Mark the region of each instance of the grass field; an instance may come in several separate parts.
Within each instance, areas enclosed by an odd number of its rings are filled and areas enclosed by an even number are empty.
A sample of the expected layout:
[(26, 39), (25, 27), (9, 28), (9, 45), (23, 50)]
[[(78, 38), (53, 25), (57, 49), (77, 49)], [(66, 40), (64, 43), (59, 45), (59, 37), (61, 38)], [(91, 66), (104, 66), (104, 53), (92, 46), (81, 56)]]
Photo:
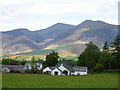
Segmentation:
[(3, 88), (117, 88), (118, 86), (118, 74), (116, 73), (103, 73), (99, 74), (95, 74), (82, 76), (56, 76), (48, 75), (32, 74), (3, 74)]

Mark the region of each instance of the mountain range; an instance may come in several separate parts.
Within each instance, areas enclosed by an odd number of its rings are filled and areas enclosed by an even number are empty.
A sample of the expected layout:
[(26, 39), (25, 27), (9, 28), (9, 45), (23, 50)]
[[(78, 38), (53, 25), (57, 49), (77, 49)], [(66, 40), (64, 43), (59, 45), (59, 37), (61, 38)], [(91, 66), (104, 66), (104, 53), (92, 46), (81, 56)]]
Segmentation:
[[(13, 54), (31, 52), (41, 50), (55, 50), (65, 57), (70, 56), (75, 56), (79, 54), (84, 50), (85, 46), (88, 42), (92, 42), (96, 44), (101, 48), (102, 48), (103, 43), (107, 41), (110, 42), (112, 42), (117, 34), (118, 34), (118, 26), (116, 25), (109, 24), (102, 21), (97, 20), (99, 21), (86, 20), (78, 25), (71, 25), (62, 23), (58, 23), (51, 26), (45, 29), (33, 31), (23, 28), (16, 29), (9, 31), (1, 32), (2, 34), (2, 42), (1, 40), (2, 45), (2, 49), (3, 55), (9, 55)], [(40, 52), (39, 54), (41, 54)]]

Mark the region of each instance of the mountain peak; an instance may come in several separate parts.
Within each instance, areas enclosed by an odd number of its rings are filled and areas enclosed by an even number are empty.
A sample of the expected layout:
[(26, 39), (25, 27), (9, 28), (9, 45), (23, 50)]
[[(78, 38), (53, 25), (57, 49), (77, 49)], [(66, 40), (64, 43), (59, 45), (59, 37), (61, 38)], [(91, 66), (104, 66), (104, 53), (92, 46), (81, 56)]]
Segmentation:
[(79, 27), (90, 27), (88, 26), (92, 27), (90, 26), (97, 26), (95, 25), (99, 26), (103, 25), (107, 25), (109, 24), (99, 20), (94, 21), (92, 20), (85, 20), (85, 21), (81, 23), (78, 25), (76, 26)]
[(75, 26), (73, 25), (63, 23), (57, 23), (51, 26)]
[(88, 20), (90, 19), (83, 21), (85, 22), (93, 22), (93, 20)]
[(20, 31), (30, 31), (28, 29), (24, 28), (17, 28), (19, 29), (15, 29), (13, 30)]
[(47, 28), (48, 29), (54, 29), (59, 28), (70, 27), (74, 27), (74, 25), (67, 24), (63, 23), (57, 23)]
[(80, 24), (86, 24), (84, 25), (88, 24), (87, 25), (95, 21), (89, 20), (85, 20), (85, 21)]
[(63, 25), (65, 23), (59, 23), (61, 22), (54, 24), (56, 25)]
[(6, 33), (13, 32), (28, 32), (29, 30), (25, 28), (17, 28), (19, 29), (15, 29), (8, 31), (3, 31), (3, 33), (8, 32)]
[(105, 22), (98, 20), (92, 21), (94, 20), (86, 20), (80, 24), (84, 24), (97, 23), (105, 23)]

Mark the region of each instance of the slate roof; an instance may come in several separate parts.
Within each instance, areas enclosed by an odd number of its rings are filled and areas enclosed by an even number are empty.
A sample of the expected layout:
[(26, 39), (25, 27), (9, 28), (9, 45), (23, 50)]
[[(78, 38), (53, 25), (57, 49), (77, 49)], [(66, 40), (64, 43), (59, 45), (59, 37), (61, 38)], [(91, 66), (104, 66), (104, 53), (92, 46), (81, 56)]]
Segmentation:
[(25, 65), (0, 65), (0, 69), (3, 69), (1, 68), (6, 67), (10, 69), (11, 70), (19, 70), (17, 71), (23, 70), (24, 66)]
[(74, 71), (77, 71), (86, 72), (87, 67), (73, 67)]
[(67, 69), (70, 71), (74, 71), (74, 69), (70, 66), (66, 64), (60, 63), (59, 63), (55, 66), (57, 67), (61, 66), (61, 64)]
[(52, 70), (54, 70), (56, 68), (60, 71), (62, 72), (58, 67), (48, 67)]
[(72, 72), (73, 71), (75, 71), (86, 72), (87, 68), (88, 67), (83, 67), (85, 66), (81, 67), (78, 66), (74, 67), (70, 66), (66, 64), (60, 63), (59, 63), (55, 66), (57, 67), (61, 66), (61, 64), (67, 69)]
[(63, 71), (58, 68), (56, 69), (60, 70), (61, 72)]
[(30, 65), (31, 65), (31, 64), (27, 62), (26, 64), (25, 62), (25, 66)]
[(48, 67), (52, 70), (53, 70), (57, 67)]

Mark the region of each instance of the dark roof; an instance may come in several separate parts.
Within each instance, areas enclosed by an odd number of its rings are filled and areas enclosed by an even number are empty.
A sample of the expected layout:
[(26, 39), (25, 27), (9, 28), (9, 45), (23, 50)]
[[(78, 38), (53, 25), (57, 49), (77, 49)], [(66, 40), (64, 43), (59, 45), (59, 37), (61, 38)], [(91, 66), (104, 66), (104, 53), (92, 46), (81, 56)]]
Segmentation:
[(26, 64), (25, 62), (25, 66), (30, 65), (31, 65), (31, 64), (27, 62)]
[[(0, 69), (1, 69), (5, 67), (9, 68), (11, 70), (19, 70), (17, 71), (23, 70), (24, 66), (25, 65), (0, 65)], [(1, 66), (2, 66), (2, 67), (1, 68)]]
[(62, 72), (58, 67), (48, 67), (52, 70), (54, 70), (56, 68)]
[(0, 65), (0, 69), (2, 69), (2, 65)]
[(52, 70), (53, 70), (57, 67), (48, 67)]
[(43, 63), (40, 62), (35, 62), (41, 64)]
[(42, 65), (42, 63), (41, 62), (37, 62), (36, 65)]
[(58, 67), (56, 68), (62, 72)]
[(74, 71), (77, 71), (86, 72), (87, 67), (73, 67)]
[[(30, 65), (31, 67), (31, 63), (27, 62), (26, 64), (25, 62), (25, 66)], [(43, 63), (37, 62), (33, 64), (36, 65), (38, 64), (41, 65)]]
[(73, 66), (66, 65), (68, 64), (59, 63), (55, 66), (58, 67), (62, 65), (67, 69), (70, 71), (74, 71), (75, 70), (71, 67)]

